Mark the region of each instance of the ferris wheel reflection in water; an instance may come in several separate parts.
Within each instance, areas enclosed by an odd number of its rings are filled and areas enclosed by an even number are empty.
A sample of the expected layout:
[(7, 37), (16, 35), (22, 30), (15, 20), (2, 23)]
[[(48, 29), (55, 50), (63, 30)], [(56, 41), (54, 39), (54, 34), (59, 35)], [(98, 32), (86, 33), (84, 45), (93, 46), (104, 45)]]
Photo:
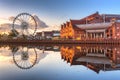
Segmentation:
[(37, 52), (35, 48), (31, 48), (31, 49), (27, 47), (20, 47), (20, 48), (17, 52), (13, 52), (13, 60), (16, 66), (20, 68), (21, 69), (30, 69), (31, 68), (36, 64), (38, 55), (37, 56)]

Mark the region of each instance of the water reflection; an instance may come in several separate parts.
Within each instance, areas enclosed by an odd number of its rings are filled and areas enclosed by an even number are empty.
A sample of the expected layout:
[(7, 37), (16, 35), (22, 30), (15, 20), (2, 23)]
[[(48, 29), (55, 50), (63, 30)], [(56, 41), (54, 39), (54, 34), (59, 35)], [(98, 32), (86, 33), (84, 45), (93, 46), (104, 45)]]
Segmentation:
[(36, 48), (29, 49), (31, 48), (25, 47), (20, 47), (18, 51), (18, 47), (17, 50), (15, 47), (13, 51), (12, 49), (13, 55), (13, 60), (16, 65), (17, 66), (22, 69), (30, 69), (31, 68), (36, 64), (37, 60), (37, 53), (35, 49)]
[[(120, 47), (118, 46), (109, 46), (87, 45), (70, 45), (56, 46), (44, 45), (40, 45), (34, 46), (30, 45), (22, 46), (8, 45), (6, 46), (0, 46), (0, 72), (1, 70), (0, 80), (62, 80), (80, 80), (78, 79), (87, 80), (91, 80), (89, 79), (96, 80), (119, 80), (120, 78), (119, 73), (120, 75)], [(107, 77), (110, 76), (112, 77)]]
[(12, 56), (12, 59), (14, 63), (18, 68), (23, 69), (30, 69), (40, 62), (40, 60), (44, 59), (49, 53), (50, 55), (50, 51), (55, 51), (60, 52), (61, 56), (62, 60), (63, 58), (68, 64), (69, 62), (71, 66), (80, 65), (84, 66), (97, 73), (99, 73), (101, 71), (107, 71), (116, 70), (120, 70), (120, 47), (106, 46), (80, 46), (82, 45), (77, 46), (73, 45), (74, 46), (65, 45), (67, 46), (45, 46), (41, 45), (37, 46), (29, 46), (31, 45), (25, 46), (17, 46), (11, 45), (13, 46), (6, 46), (2, 47), (1, 45), (0, 52), (0, 56), (8, 57), (6, 56)]
[[(5, 46), (0, 46), (0, 62), (8, 64), (9, 63), (14, 64), (13, 63), (17, 66), (17, 67), (21, 69), (26, 69), (24, 70), (29, 69), (30, 69), (40, 62), (40, 60), (44, 59), (44, 58), (49, 54), (45, 52), (46, 48), (47, 47), (41, 46), (29, 46), (31, 45), (25, 46), (19, 46), (13, 45), (7, 46), (9, 45)], [(7, 61), (8, 63), (6, 63)]]
[(13, 56), (13, 60), (16, 66), (21, 69), (29, 69), (33, 67), (34, 66), (39, 63), (40, 60), (46, 57), (48, 53), (44, 52), (47, 51), (59, 51), (60, 47), (59, 49), (59, 46), (31, 46), (29, 45), (25, 47), (23, 46), (21, 46), (17, 47), (19, 46), (13, 46), (9, 48), (11, 49)]
[(120, 70), (120, 49), (119, 47), (115, 47), (109, 46), (110, 47), (101, 46), (103, 47), (98, 46), (100, 47), (95, 46), (91, 47), (93, 46), (90, 47), (86, 46), (62, 46), (60, 50), (61, 52), (61, 58), (63, 59), (72, 65), (82, 65), (96, 72), (97, 73), (99, 73), (101, 69), (103, 71), (119, 70)]

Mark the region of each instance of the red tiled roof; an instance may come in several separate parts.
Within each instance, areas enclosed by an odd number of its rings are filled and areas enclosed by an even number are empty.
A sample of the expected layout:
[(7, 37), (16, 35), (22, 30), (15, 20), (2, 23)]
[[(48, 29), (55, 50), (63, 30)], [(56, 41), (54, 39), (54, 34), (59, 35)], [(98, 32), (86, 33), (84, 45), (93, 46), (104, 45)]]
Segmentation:
[(72, 25), (77, 24), (85, 24), (86, 22), (86, 18), (88, 18), (96, 16), (100, 16), (98, 12), (95, 13), (90, 15), (86, 17), (79, 20), (70, 20), (70, 21)]
[(85, 21), (81, 20), (70, 20), (70, 21), (72, 25), (77, 24), (81, 24)]
[(69, 26), (69, 23), (71, 22), (66, 22), (66, 25)]
[(91, 17), (98, 16), (100, 14), (97, 12), (94, 13), (86, 17), (85, 18), (85, 19)]
[(73, 29), (76, 30), (85, 30), (78, 27), (75, 25), (73, 25)]
[(64, 22), (63, 26), (66, 27), (66, 24)]

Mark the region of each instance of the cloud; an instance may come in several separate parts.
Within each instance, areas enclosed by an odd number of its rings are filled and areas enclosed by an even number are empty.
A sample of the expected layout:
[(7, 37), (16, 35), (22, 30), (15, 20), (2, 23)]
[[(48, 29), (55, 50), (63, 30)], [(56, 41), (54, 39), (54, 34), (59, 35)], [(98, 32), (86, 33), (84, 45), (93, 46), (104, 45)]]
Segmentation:
[(49, 27), (37, 30), (37, 32), (47, 31), (60, 30), (60, 26), (51, 26)]
[(39, 17), (35, 15), (33, 15), (35, 19), (37, 22), (38, 29), (41, 28), (45, 28), (49, 27), (46, 23), (39, 19)]
[(12, 24), (8, 23), (3, 23), (5, 24), (1, 24), (0, 27), (0, 31), (3, 32), (10, 32), (11, 28), (12, 28)]
[(12, 21), (8, 20), (10, 19), (4, 18), (0, 18), (0, 24), (8, 23), (12, 23)]
[[(1, 24), (0, 29), (1, 32), (10, 32), (10, 30), (11, 30), (13, 25), (9, 23), (3, 23), (5, 24)], [(52, 27), (40, 28), (42, 29), (37, 29), (37, 32), (48, 31), (56, 30), (60, 30), (60, 26), (50, 26)], [(20, 28), (19, 26), (17, 29)], [(17, 24), (16, 26), (18, 26)]]
[[(48, 26), (45, 22), (40, 19), (39, 18), (37, 15), (32, 15), (35, 19), (37, 23), (37, 32), (42, 31), (49, 31), (56, 30), (60, 30), (60, 27), (58, 26)], [(13, 21), (15, 17), (13, 16), (8, 17), (10, 18), (0, 18), (0, 31), (6, 32), (10, 32), (10, 31), (12, 28)], [(18, 28), (20, 28), (19, 26)], [(18, 25), (17, 24), (17, 26), (18, 26)]]
[(2, 33), (10, 31), (12, 26), (12, 21), (11, 21), (7, 18), (0, 18), (0, 33)]
[(12, 21), (12, 23), (15, 18), (16, 17), (12, 16), (8, 18), (10, 22), (11, 21)]

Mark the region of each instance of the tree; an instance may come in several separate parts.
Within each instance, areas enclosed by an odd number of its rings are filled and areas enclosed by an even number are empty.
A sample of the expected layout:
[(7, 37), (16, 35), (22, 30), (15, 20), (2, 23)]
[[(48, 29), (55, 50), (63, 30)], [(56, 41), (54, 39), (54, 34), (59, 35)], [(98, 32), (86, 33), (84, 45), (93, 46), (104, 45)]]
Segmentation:
[(16, 37), (20, 34), (15, 30), (12, 30), (10, 31), (8, 36), (11, 37)]

